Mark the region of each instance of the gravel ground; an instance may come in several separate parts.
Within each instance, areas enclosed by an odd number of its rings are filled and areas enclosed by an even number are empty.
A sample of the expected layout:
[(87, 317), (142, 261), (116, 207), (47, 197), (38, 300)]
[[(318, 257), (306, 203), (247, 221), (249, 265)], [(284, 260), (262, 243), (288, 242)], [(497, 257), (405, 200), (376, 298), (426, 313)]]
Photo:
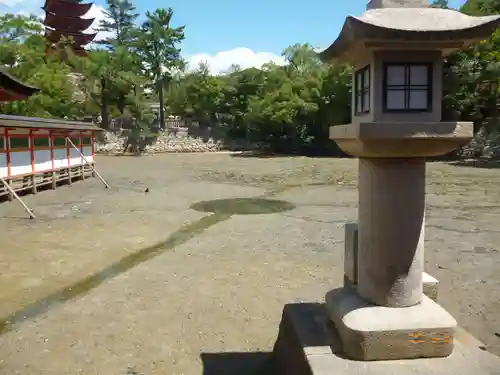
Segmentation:
[[(260, 373), (274, 342), (284, 303), (321, 300), (326, 290), (341, 284), (343, 263), (343, 224), (356, 218), (356, 160), (346, 159), (283, 158), (249, 158), (218, 154), (188, 155), (173, 154), (142, 157), (98, 157), (99, 170), (113, 188), (107, 191), (96, 178), (24, 198), (35, 211), (38, 220), (28, 220), (17, 203), (0, 204), (0, 227), (2, 231), (0, 290), (0, 374), (100, 374), (104, 375), (145, 374), (202, 374), (206, 375)], [(440, 302), (462, 325), (487, 344), (489, 350), (500, 355), (500, 231), (497, 224), (500, 217), (500, 171), (429, 163), (426, 257), (427, 271), (440, 280)]]

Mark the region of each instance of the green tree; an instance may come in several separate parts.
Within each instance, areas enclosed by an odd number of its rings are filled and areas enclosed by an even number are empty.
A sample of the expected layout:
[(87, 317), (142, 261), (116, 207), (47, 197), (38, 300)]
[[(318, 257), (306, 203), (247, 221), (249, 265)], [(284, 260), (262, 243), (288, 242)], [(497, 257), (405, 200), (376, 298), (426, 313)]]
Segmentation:
[(460, 11), (469, 15), (478, 16), (496, 14), (500, 12), (500, 0), (469, 0), (461, 7)]
[(98, 26), (98, 31), (112, 34), (108, 37), (98, 41), (97, 42), (106, 46), (111, 49), (113, 49), (117, 46), (129, 45), (133, 42), (134, 36), (135, 22), (139, 15), (139, 14), (135, 12), (136, 9), (130, 0), (106, 0), (106, 9), (104, 12), (104, 17), (100, 22)]
[(249, 109), (249, 104), (251, 99), (257, 97), (261, 92), (265, 82), (265, 73), (260, 69), (254, 68), (250, 68), (242, 70), (235, 67), (228, 74), (223, 91), (223, 98), (221, 98), (220, 110), (223, 123), (227, 129), (228, 135), (232, 137), (245, 138), (248, 133), (248, 126), (245, 117)]
[(165, 87), (172, 79), (172, 72), (182, 68), (183, 64), (180, 54), (179, 44), (184, 38), (184, 26), (176, 27), (171, 27), (171, 22), (173, 15), (172, 7), (167, 9), (157, 9), (152, 12), (146, 12), (146, 19), (137, 34), (136, 48), (142, 62), (143, 67), (148, 77), (153, 83), (155, 89), (158, 94), (160, 105), (160, 127), (165, 129), (164, 92)]
[(102, 126), (106, 128), (109, 126), (109, 115), (113, 108), (117, 108), (119, 114), (123, 116), (127, 105), (134, 96), (132, 92), (137, 89), (140, 79), (140, 63), (134, 50), (134, 45), (136, 37), (136, 31), (135, 22), (139, 14), (135, 12), (135, 8), (130, 0), (107, 0), (103, 18), (98, 27), (99, 32), (106, 32), (109, 36), (96, 42), (107, 47), (107, 54), (101, 53), (95, 53), (88, 68), (88, 72), (93, 78), (89, 79), (93, 82), (99, 80)]
[(433, 0), (431, 7), (435, 8), (450, 9), (448, 2), (448, 0)]
[(15, 115), (19, 115), (43, 117), (66, 117), (72, 119), (77, 118), (82, 115), (82, 106), (75, 93), (75, 89), (68, 76), (71, 72), (71, 67), (54, 56), (45, 57), (45, 43), (40, 25), (35, 16), (29, 16), (5, 14), (0, 17), (0, 64), (6, 68), (10, 74), (29, 84), (40, 88), (40, 92), (23, 101), (0, 103), (0, 112)]
[(275, 150), (283, 152), (312, 152), (333, 147), (328, 138), (329, 125), (348, 123), (350, 119), (350, 94), (351, 70), (347, 65), (325, 65), (320, 62), (312, 46), (298, 44), (288, 47), (283, 53), (286, 63), (282, 66), (271, 63), (265, 64), (261, 69), (255, 68), (244, 69), (234, 66), (226, 74), (214, 76), (210, 74), (206, 64), (200, 64), (197, 70), (183, 74), (168, 90), (167, 101), (169, 110), (174, 114), (193, 118), (202, 124), (220, 124), (230, 138), (246, 138), (256, 142), (265, 142)]
[(223, 100), (226, 81), (223, 77), (219, 77), (211, 75), (206, 64), (201, 63), (196, 71), (185, 74), (180, 83), (169, 91), (169, 108), (174, 114), (179, 115), (193, 119), (199, 122), (201, 126), (215, 125), (218, 122), (217, 115), (220, 111)]
[(129, 112), (135, 112), (138, 106), (145, 106), (144, 92), (141, 88), (147, 80), (136, 72), (135, 59), (125, 47), (117, 46), (113, 52), (105, 50), (91, 50), (87, 58), (74, 57), (73, 65), (80, 75), (79, 87), (86, 97), (86, 108), (93, 113), (99, 112), (101, 117), (101, 127), (108, 129), (110, 124), (110, 116), (125, 116), (129, 106)]
[(250, 98), (245, 120), (247, 124), (249, 136), (256, 140), (268, 142), (275, 149), (281, 152), (314, 152), (328, 144), (328, 126), (345, 123), (349, 120), (350, 96), (350, 71), (347, 67), (338, 65), (325, 65), (320, 62), (312, 47), (307, 44), (302, 45), (298, 44), (287, 48), (283, 53), (287, 63), (283, 66), (269, 64), (262, 69), (265, 75), (264, 84), (258, 94)]
[[(500, 130), (499, 110), (498, 103), (500, 99), (500, 33), (498, 29), (489, 39), (448, 56), (445, 61), (444, 74), (443, 80), (444, 84), (443, 120), (474, 121), (474, 129), (477, 134), (479, 141), (474, 143), (484, 146), (488, 139), (493, 139), (498, 146), (498, 134)], [(461, 7), (460, 11), (467, 14), (477, 16), (495, 14), (500, 11), (500, 0), (469, 0)], [(474, 152), (482, 152), (481, 147)], [(458, 154), (463, 151), (459, 149)]]
[(6, 14), (0, 15), (0, 40), (3, 42), (21, 41), (32, 35), (36, 35), (41, 34), (42, 28), (36, 16), (32, 15), (27, 16), (18, 14), (4, 13)]
[[(35, 16), (14, 15), (14, 14), (7, 13), (0, 16), (0, 65), (11, 67), (19, 63), (19, 58), (26, 58), (33, 52), (39, 55), (39, 49), (44, 47), (42, 35), (42, 29), (40, 24)], [(31, 52), (31, 49), (36, 50)]]

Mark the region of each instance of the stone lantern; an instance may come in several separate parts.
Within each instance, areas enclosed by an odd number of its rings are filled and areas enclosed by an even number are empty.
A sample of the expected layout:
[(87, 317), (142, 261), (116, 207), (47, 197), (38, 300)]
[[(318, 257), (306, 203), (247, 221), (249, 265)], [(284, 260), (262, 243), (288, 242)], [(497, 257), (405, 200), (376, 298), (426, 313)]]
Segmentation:
[(468, 142), (473, 135), (472, 122), (441, 122), (443, 56), (486, 38), (500, 25), (500, 16), (471, 17), (454, 10), (429, 8), (427, 0), (370, 0), (365, 13), (359, 17), (348, 17), (337, 40), (319, 55), (323, 61), (338, 60), (353, 64), (352, 124), (330, 127), (330, 137), (347, 153), (359, 158), (359, 201), (358, 216), (359, 238), (348, 251), (346, 259), (353, 262), (346, 267), (348, 283), (342, 288), (333, 290), (326, 295), (326, 309), (336, 328), (346, 356), (359, 360), (377, 360), (448, 356), (453, 352), (456, 320), (436, 302), (423, 294), (422, 279), (424, 263), (425, 173), (425, 157), (445, 154)]
[(353, 260), (346, 278), (352, 283), (343, 288), (331, 291), (326, 295), (326, 308), (340, 335), (346, 354), (355, 359), (372, 360), (446, 356), (452, 353), (456, 322), (442, 307), (422, 293), (422, 278), (424, 262), (425, 174), (425, 157), (446, 154), (470, 140), (473, 134), (472, 122), (441, 122), (442, 81), (443, 56), (487, 37), (500, 25), (500, 17), (470, 17), (453, 10), (429, 8), (427, 0), (371, 0), (366, 11), (361, 17), (348, 17), (337, 40), (319, 56), (325, 61), (336, 59), (348, 62), (354, 66), (352, 98), (352, 124), (331, 127), (330, 135), (346, 153), (359, 157), (359, 206), (358, 213), (359, 239), (346, 258)]

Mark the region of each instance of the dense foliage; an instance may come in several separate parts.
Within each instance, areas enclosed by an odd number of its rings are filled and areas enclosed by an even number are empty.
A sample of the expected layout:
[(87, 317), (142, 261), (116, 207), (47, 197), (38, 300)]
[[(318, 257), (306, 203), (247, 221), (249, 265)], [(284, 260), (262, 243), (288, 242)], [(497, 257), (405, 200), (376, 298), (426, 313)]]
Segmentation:
[[(349, 66), (334, 64), (321, 64), (311, 45), (299, 44), (288, 47), (282, 52), (286, 62), (283, 66), (270, 63), (260, 68), (242, 69), (236, 65), (224, 74), (213, 75), (203, 63), (194, 71), (187, 71), (181, 56), (180, 44), (184, 38), (184, 27), (175, 27), (171, 25), (174, 14), (172, 9), (158, 9), (146, 13), (142, 24), (137, 23), (138, 15), (130, 0), (107, 0), (106, 20), (101, 22), (99, 29), (107, 34), (91, 51), (85, 59), (74, 57), (66, 46), (67, 41), (61, 41), (61, 54), (45, 57), (42, 28), (36, 17), (6, 14), (0, 17), (0, 64), (20, 79), (40, 88), (41, 92), (25, 101), (0, 104), (0, 113), (45, 117), (65, 117), (71, 119), (80, 119), (87, 116), (98, 118), (102, 127), (107, 128), (112, 118), (133, 118), (138, 125), (134, 137), (151, 124), (152, 118), (149, 103), (160, 102), (159, 127), (164, 127), (166, 115), (175, 115), (196, 121), (202, 126), (217, 126), (224, 129), (228, 137), (267, 143), (276, 150), (284, 152), (301, 152), (331, 148), (328, 138), (328, 127), (337, 124), (348, 123), (350, 119), (350, 96), (351, 74)], [(445, 87), (444, 118), (474, 121), (477, 131), (487, 135), (499, 134), (500, 64), (500, 29), (490, 39), (447, 58), (444, 76)], [(474, 16), (500, 13), (500, 0), (468, 0), (460, 11)], [(435, 0), (433, 7), (448, 8), (447, 0)]]

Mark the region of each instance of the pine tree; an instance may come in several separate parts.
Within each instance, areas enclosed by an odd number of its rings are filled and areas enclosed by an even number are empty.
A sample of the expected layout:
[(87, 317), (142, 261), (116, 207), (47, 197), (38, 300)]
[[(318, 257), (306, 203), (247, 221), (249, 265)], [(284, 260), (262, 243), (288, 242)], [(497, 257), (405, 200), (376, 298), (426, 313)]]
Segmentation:
[(431, 5), (431, 7), (435, 8), (450, 9), (449, 5), (448, 0), (434, 0)]
[(145, 70), (151, 80), (154, 84), (159, 97), (160, 105), (160, 127), (165, 128), (164, 101), (164, 91), (165, 87), (171, 80), (173, 71), (180, 68), (183, 64), (180, 54), (180, 50), (179, 45), (184, 38), (184, 26), (178, 27), (173, 27), (170, 25), (173, 15), (172, 7), (167, 9), (157, 9), (152, 12), (146, 12), (146, 20), (142, 25), (138, 34), (137, 47), (138, 56), (142, 59)]
[(106, 9), (104, 12), (104, 19), (100, 21), (98, 29), (99, 32), (106, 32), (111, 34), (111, 36), (97, 42), (106, 46), (112, 50), (118, 46), (125, 46), (129, 45), (133, 39), (133, 33), (135, 26), (135, 22), (139, 14), (135, 12), (136, 9), (130, 0), (106, 0)]

